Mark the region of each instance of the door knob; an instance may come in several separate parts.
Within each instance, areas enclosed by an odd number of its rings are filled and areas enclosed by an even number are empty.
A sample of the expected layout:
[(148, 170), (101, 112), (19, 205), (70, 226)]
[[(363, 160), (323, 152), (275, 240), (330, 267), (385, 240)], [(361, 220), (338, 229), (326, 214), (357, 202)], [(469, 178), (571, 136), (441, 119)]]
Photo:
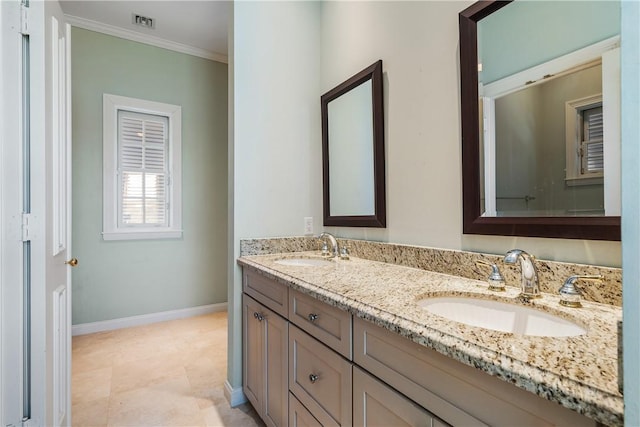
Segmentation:
[(76, 267), (78, 264), (78, 260), (76, 258), (72, 258), (67, 261), (65, 261), (65, 264), (67, 264), (71, 266), (72, 267)]

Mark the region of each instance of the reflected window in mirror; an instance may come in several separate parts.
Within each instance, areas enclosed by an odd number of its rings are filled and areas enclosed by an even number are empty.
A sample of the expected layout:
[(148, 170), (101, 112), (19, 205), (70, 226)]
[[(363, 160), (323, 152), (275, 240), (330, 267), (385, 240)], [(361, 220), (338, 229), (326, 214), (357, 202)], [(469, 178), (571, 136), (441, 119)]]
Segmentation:
[(618, 1), (533, 2), (480, 1), (460, 13), (462, 133), (463, 157), (463, 228), (465, 234), (488, 234), (616, 240), (620, 238), (620, 64), (619, 56), (620, 6)]
[(384, 147), (382, 61), (378, 61), (325, 94), (321, 98), (323, 153), (323, 181), (324, 225), (382, 227), (386, 226)]

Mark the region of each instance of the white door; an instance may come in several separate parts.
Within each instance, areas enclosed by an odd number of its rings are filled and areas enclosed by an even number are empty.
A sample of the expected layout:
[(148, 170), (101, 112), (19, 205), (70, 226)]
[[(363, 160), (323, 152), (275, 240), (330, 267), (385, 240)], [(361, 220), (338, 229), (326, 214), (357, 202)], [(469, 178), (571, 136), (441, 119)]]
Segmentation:
[[(3, 89), (9, 89), (10, 98), (3, 98), (3, 149), (8, 149), (8, 156), (3, 155), (2, 193), (3, 199), (2, 224), (2, 325), (3, 331), (2, 385), (3, 425), (71, 425), (70, 380), (71, 307), (70, 268), (66, 262), (70, 255), (70, 161), (69, 30), (57, 1), (30, 1), (26, 7), (15, 0), (2, 1), (2, 70), (10, 70), (2, 76)], [(11, 276), (5, 280), (5, 267)], [(4, 194), (10, 196), (5, 204)], [(4, 139), (9, 133), (12, 139)]]

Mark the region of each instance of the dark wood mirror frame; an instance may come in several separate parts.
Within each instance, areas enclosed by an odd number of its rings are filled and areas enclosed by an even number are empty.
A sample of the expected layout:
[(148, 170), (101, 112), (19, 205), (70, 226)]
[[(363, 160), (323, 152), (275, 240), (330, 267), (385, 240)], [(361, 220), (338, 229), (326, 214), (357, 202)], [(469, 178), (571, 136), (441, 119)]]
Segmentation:
[(460, 54), (461, 96), (463, 206), (463, 234), (543, 237), (552, 238), (583, 239), (616, 241), (621, 239), (620, 216), (581, 217), (481, 217), (480, 137), (479, 116), (477, 35), (477, 22), (513, 1), (486, 1), (476, 2), (459, 14)]
[[(324, 225), (331, 226), (376, 227), (382, 228), (386, 227), (385, 171), (384, 134), (383, 87), (382, 59), (373, 64), (321, 96), (322, 132), (323, 178), (323, 203)], [(328, 116), (328, 103), (353, 89), (368, 80), (372, 83), (373, 140), (374, 182), (374, 215), (331, 216), (330, 212), (329, 163)]]

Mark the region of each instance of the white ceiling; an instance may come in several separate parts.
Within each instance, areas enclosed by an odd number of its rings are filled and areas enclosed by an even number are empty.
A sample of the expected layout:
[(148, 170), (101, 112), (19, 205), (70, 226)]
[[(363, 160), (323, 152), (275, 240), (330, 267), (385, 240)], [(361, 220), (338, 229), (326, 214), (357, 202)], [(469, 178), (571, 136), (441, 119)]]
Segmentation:
[[(227, 56), (227, 33), (230, 5), (229, 1), (209, 0), (205, 1), (175, 0), (170, 1), (142, 0), (127, 1), (117, 0), (77, 0), (60, 2), (63, 12), (70, 17), (81, 18), (76, 20), (70, 18), (71, 23), (86, 28), (92, 29), (92, 21), (105, 25), (95, 27), (114, 31), (102, 31), (116, 35), (132, 34), (134, 39), (136, 34), (194, 48), (205, 53), (209, 53), (212, 58), (225, 60)], [(151, 30), (131, 23), (133, 13), (155, 19), (155, 28)]]

